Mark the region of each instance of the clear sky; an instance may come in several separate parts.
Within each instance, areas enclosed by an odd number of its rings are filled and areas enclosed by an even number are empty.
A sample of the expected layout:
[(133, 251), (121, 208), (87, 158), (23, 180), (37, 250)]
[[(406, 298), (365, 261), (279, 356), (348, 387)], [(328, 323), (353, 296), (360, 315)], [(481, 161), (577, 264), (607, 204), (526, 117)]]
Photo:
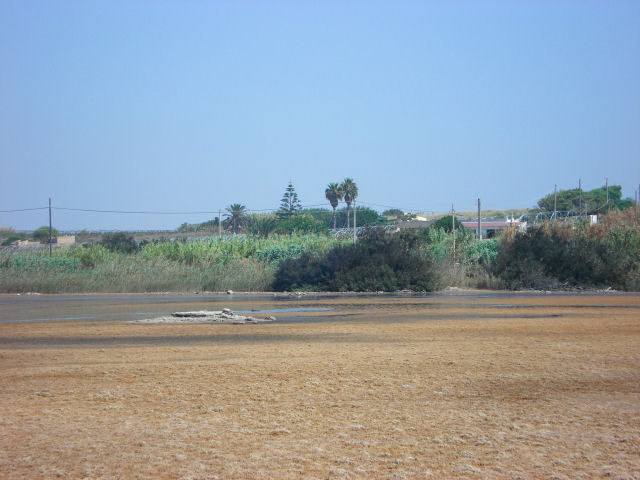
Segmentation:
[[(258, 1), (17, 1), (0, 0), (0, 211), (46, 206), (51, 196), (54, 207), (138, 211), (216, 211), (236, 202), (255, 210), (276, 209), (290, 179), (304, 205), (327, 205), (323, 192), (328, 183), (352, 177), (359, 186), (361, 203), (383, 211), (386, 205), (417, 212), (473, 209), (479, 196), (485, 208), (529, 207), (554, 188), (599, 187), (608, 182), (622, 185), (624, 197), (633, 197), (640, 181), (640, 1), (628, 1)], [(130, 215), (54, 210), (54, 225), (60, 229), (161, 229), (206, 220), (217, 215)], [(47, 211), (0, 213), (0, 225), (27, 230), (48, 223)]]

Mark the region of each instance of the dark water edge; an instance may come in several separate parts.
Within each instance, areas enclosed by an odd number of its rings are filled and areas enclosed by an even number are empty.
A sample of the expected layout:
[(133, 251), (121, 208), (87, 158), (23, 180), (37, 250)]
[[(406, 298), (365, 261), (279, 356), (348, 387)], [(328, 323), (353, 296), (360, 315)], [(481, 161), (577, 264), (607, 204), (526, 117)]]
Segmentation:
[[(404, 292), (392, 294), (305, 294), (301, 295), (264, 293), (214, 294), (37, 294), (26, 295), (0, 294), (0, 324), (42, 322), (64, 322), (73, 321), (92, 322), (113, 321), (126, 322), (169, 315), (176, 311), (215, 310), (230, 308), (236, 313), (258, 316), (264, 314), (276, 314), (279, 322), (334, 321), (339, 317), (347, 317), (350, 309), (362, 309), (363, 303), (355, 304), (357, 300), (376, 299), (376, 309), (396, 309), (398, 298), (406, 299), (401, 306), (406, 309), (427, 307), (437, 312), (439, 318), (446, 318), (445, 310), (460, 307), (450, 298), (458, 298), (467, 309), (484, 308), (512, 309), (535, 308), (535, 304), (511, 303), (516, 299), (541, 297), (569, 297), (577, 299), (570, 307), (578, 309), (583, 308), (612, 308), (612, 305), (584, 305), (578, 300), (586, 296), (638, 296), (633, 293), (610, 292), (604, 293), (588, 292), (556, 293), (466, 290), (455, 290), (429, 294)], [(614, 308), (640, 308), (636, 305), (621, 305)], [(342, 315), (327, 314), (332, 310), (340, 310)], [(484, 299), (481, 303), (473, 303), (473, 299)], [(319, 317), (316, 313), (324, 311), (328, 313)], [(386, 307), (383, 299), (389, 299), (390, 303)], [(556, 306), (563, 308), (570, 306), (564, 304)], [(350, 305), (349, 299), (354, 299), (354, 305)], [(487, 298), (496, 303), (486, 303)], [(505, 318), (510, 318), (512, 314), (505, 314)]]

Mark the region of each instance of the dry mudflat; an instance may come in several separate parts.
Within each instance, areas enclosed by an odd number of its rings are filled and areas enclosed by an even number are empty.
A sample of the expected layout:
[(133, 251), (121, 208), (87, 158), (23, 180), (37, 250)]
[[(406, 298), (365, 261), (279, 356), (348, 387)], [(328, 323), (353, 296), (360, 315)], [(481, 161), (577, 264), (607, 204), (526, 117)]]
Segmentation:
[[(296, 301), (296, 307), (330, 307), (332, 312), (306, 312), (306, 322), (247, 325), (144, 325), (116, 321), (0, 323), (0, 479), (72, 478), (271, 479), (306, 478), (456, 478), (623, 479), (640, 478), (640, 295), (465, 295), (427, 297), (304, 298)], [(293, 314), (277, 314), (279, 320)]]

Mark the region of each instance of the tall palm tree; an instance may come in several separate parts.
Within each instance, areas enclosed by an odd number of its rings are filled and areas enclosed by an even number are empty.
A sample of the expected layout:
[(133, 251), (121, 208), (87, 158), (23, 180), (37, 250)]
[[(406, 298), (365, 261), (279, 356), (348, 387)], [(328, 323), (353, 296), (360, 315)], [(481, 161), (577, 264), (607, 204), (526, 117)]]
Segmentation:
[(227, 213), (223, 214), (230, 220), (232, 228), (232, 233), (238, 233), (240, 226), (245, 222), (246, 218), (246, 206), (237, 203), (233, 204), (226, 208)]
[(339, 203), (339, 201), (343, 199), (343, 192), (340, 184), (336, 183), (330, 183), (325, 190), (325, 196), (330, 203), (333, 209), (333, 229), (336, 230), (336, 209)]
[(347, 178), (341, 183), (341, 188), (343, 193), (344, 199), (347, 205), (347, 228), (349, 228), (349, 212), (351, 204), (356, 198), (358, 194), (358, 188), (355, 182), (351, 178)]

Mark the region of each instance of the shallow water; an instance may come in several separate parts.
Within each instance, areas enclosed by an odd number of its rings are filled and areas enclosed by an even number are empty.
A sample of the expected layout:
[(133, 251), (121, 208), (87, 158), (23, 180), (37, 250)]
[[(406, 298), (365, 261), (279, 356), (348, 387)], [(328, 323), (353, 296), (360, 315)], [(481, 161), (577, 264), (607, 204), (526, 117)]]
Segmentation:
[[(0, 323), (54, 322), (67, 321), (101, 322), (106, 321), (129, 321), (168, 315), (176, 311), (219, 310), (229, 308), (238, 313), (251, 315), (276, 314), (278, 322), (293, 322), (353, 320), (354, 314), (372, 313), (377, 315), (389, 312), (390, 316), (419, 314), (423, 318), (453, 319), (468, 318), (533, 318), (549, 316), (548, 308), (561, 309), (551, 315), (560, 316), (576, 314), (580, 308), (640, 308), (636, 302), (618, 301), (610, 302), (611, 298), (637, 297), (637, 294), (601, 294), (585, 293), (567, 294), (563, 293), (545, 294), (530, 292), (495, 292), (473, 291), (424, 295), (399, 294), (345, 295), (306, 295), (302, 296), (265, 294), (245, 295), (203, 294), (199, 295), (161, 294), (17, 295), (0, 295)], [(521, 312), (504, 313), (510, 309), (525, 310)], [(540, 314), (535, 311), (543, 307), (547, 310)], [(489, 313), (476, 311), (490, 309)]]

